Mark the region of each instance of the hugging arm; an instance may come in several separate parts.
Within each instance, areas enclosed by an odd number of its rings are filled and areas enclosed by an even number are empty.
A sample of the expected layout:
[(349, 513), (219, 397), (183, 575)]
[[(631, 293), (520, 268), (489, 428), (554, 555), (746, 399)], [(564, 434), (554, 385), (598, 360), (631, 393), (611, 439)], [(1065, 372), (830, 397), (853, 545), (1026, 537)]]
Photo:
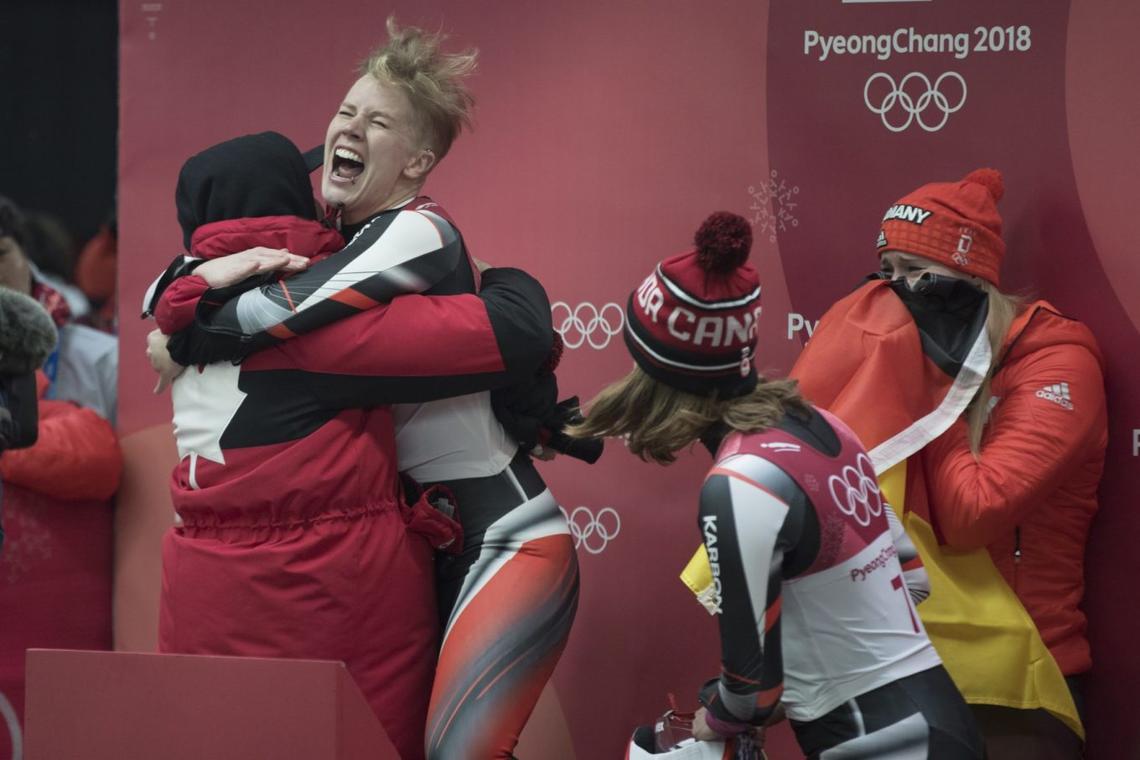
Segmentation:
[(419, 402), (502, 387), (534, 373), (549, 355), (553, 339), (549, 303), (541, 285), (523, 271), (503, 267), (485, 271), (479, 295), (431, 296), (407, 295), (329, 325), (316, 332), (285, 341), (246, 360), (248, 369), (297, 368), (312, 376), (311, 388), (324, 404), (334, 408), (350, 408), (382, 404)]
[(287, 278), (251, 279), (227, 288), (204, 289), (190, 277), (192, 289), (186, 293), (175, 291), (182, 315), (186, 315), (186, 304), (193, 301), (194, 324), (199, 334), (194, 343), (193, 363), (239, 359), (254, 350), (311, 331), (387, 303), (398, 295), (424, 292), (461, 267), (469, 266), (460, 235), (446, 220), (428, 210), (405, 210), (380, 216), (360, 231), (346, 248)]

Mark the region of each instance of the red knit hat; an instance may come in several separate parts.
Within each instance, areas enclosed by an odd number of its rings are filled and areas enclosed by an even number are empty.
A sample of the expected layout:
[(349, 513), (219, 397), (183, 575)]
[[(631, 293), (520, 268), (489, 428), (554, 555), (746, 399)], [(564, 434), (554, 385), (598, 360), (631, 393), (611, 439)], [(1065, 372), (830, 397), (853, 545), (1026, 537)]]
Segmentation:
[(997, 286), (1001, 260), (1005, 252), (1005, 245), (1001, 238), (1002, 221), (996, 205), (1005, 192), (1001, 173), (993, 169), (983, 168), (972, 172), (959, 182), (927, 184), (900, 199), (889, 208), (883, 219), (877, 245), (879, 253), (892, 250), (925, 257), (951, 268), (986, 280)]
[(751, 226), (744, 218), (726, 211), (710, 215), (695, 234), (696, 249), (662, 261), (631, 295), (627, 305), (625, 341), (636, 362), (649, 376), (672, 387), (698, 395), (728, 398), (747, 394), (756, 386), (757, 378), (752, 359), (756, 341), (761, 289), (757, 273), (747, 262), (752, 241)]

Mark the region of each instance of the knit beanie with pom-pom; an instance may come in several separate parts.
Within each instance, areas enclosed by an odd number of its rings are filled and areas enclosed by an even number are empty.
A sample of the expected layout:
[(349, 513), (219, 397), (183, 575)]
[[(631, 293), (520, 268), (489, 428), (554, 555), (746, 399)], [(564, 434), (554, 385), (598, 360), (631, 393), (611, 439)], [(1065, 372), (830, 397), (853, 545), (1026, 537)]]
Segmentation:
[(746, 395), (754, 389), (758, 380), (752, 357), (756, 348), (761, 289), (757, 272), (747, 261), (752, 243), (751, 226), (743, 217), (727, 212), (717, 212), (708, 217), (695, 234), (695, 248), (662, 261), (629, 297), (624, 337), (631, 354), (644, 372), (662, 383), (693, 394), (724, 399)]

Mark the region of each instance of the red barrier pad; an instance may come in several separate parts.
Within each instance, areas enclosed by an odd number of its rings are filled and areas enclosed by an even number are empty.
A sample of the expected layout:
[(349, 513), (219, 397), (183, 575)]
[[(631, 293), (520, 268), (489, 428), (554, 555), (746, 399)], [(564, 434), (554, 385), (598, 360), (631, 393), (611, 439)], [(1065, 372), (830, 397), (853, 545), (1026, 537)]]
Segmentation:
[(398, 760), (398, 754), (341, 662), (60, 650), (28, 650), (25, 739), (25, 760), (80, 757), (90, 760), (160, 757), (170, 760), (244, 760), (268, 756), (280, 760), (327, 758), (334, 760)]

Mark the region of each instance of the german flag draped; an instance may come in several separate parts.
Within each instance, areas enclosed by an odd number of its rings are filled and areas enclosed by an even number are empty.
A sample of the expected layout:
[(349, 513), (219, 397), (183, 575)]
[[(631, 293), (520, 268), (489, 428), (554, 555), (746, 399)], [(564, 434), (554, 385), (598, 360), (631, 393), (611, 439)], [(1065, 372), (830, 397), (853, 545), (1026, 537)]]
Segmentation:
[(933, 529), (926, 481), (918, 452), (947, 429), (959, 417), (980, 386), (992, 358), (985, 330), (985, 296), (975, 301), (950, 293), (942, 303), (915, 296), (904, 286), (877, 280), (862, 287), (830, 308), (791, 372), (808, 400), (838, 415), (858, 434), (869, 451), (885, 492), (923, 558), (931, 583), (931, 597), (918, 608), (924, 624), (947, 669), (968, 702), (1026, 709), (1046, 709), (1083, 737), (1083, 728), (1062, 674), (1025, 609), (999, 573), (985, 548), (963, 551), (940, 546)]

